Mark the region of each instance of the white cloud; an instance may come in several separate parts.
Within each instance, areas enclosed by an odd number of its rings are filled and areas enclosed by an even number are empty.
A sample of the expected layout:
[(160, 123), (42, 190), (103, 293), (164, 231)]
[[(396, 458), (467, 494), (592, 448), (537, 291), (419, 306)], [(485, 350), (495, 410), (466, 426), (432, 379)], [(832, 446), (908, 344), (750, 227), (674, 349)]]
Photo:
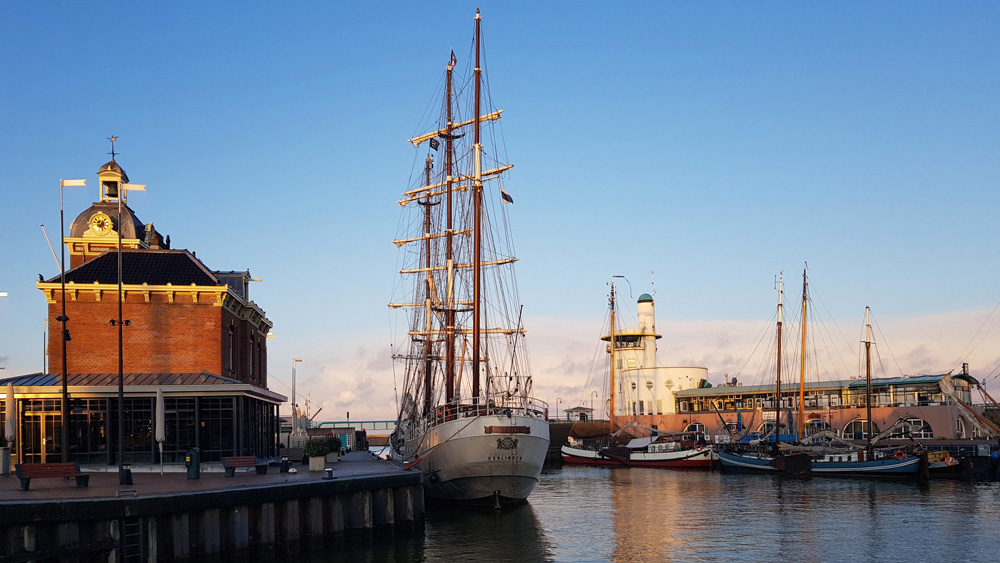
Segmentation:
[[(997, 352), (997, 337), (1000, 331), (995, 320), (975, 336), (989, 311), (974, 310), (945, 314), (880, 320), (876, 334), (876, 348), (887, 376), (922, 373), (941, 373), (960, 368), (962, 361), (968, 361), (973, 375), (982, 378), (991, 372), (1000, 362)], [(316, 350), (309, 361), (313, 369), (320, 365), (319, 376), (299, 378), (299, 393), (308, 395), (325, 409), (316, 420), (343, 420), (349, 411), (352, 420), (392, 420), (396, 413), (396, 386), (401, 385), (402, 365), (393, 366), (389, 346), (372, 346), (371, 342), (385, 339), (359, 335), (347, 341), (330, 343), (326, 348)], [(599, 341), (601, 327), (574, 320), (539, 318), (528, 326), (528, 340), (534, 378), (534, 396), (549, 402), (551, 409), (558, 397), (563, 407), (589, 403), (590, 391), (603, 376), (604, 343)], [(658, 341), (659, 365), (707, 367), (710, 382), (717, 384), (745, 363), (739, 380), (752, 385), (758, 361), (745, 362), (761, 332), (769, 329), (764, 321), (670, 321), (660, 319), (656, 328), (664, 337)], [(840, 340), (844, 358), (833, 362), (830, 372), (839, 379), (858, 375), (858, 331), (851, 327)], [(301, 363), (300, 374), (309, 369)]]

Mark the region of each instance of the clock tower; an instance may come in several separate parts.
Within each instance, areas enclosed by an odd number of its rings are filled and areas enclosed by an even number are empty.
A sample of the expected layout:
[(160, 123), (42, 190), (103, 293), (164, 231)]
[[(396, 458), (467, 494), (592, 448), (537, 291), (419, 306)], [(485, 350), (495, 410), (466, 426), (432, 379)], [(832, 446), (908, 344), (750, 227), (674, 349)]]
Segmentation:
[(107, 251), (117, 249), (119, 231), (121, 234), (123, 250), (132, 249), (168, 248), (170, 244), (165, 244), (161, 236), (155, 230), (152, 224), (143, 224), (127, 204), (127, 191), (121, 188), (130, 181), (125, 171), (113, 158), (98, 169), (99, 185), (99, 200), (78, 215), (71, 225), (69, 234), (64, 240), (70, 255), (70, 268), (74, 268)]

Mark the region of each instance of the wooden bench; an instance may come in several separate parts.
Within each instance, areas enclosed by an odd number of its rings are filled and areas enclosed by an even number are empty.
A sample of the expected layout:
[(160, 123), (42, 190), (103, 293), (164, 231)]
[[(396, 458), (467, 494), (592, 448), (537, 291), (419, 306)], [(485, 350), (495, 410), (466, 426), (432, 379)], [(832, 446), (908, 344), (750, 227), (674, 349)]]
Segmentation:
[(25, 491), (29, 490), (31, 478), (64, 478), (75, 477), (77, 488), (84, 488), (89, 486), (89, 474), (82, 473), (77, 462), (69, 462), (67, 463), (16, 464), (16, 472), (21, 484), (20, 490)]
[(268, 464), (259, 462), (254, 456), (235, 456), (231, 457), (223, 457), (222, 462), (227, 476), (232, 478), (235, 474), (235, 469), (242, 467), (255, 467), (257, 475), (262, 475), (266, 474)]

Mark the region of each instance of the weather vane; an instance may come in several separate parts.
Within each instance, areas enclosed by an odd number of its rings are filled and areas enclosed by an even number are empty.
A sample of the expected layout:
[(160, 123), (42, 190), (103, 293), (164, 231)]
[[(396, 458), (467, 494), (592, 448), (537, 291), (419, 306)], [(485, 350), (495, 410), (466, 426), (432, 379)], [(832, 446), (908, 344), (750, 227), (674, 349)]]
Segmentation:
[(111, 151), (109, 154), (112, 156), (112, 160), (114, 160), (116, 155), (115, 149), (114, 148), (114, 144), (117, 139), (117, 136), (112, 136), (108, 137), (108, 139), (111, 143), (112, 146)]

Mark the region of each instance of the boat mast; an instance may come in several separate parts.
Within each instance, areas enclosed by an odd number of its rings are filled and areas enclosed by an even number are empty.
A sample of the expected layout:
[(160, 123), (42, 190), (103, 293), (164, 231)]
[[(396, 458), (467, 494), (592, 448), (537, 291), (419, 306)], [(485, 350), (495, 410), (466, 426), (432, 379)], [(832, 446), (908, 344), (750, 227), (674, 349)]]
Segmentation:
[(806, 359), (806, 338), (807, 334), (806, 330), (807, 316), (807, 286), (806, 269), (804, 266), (803, 275), (802, 309), (801, 360), (799, 398), (798, 421), (798, 437), (800, 441), (804, 439), (804, 393), (805, 381)]
[[(431, 414), (433, 393), (432, 386), (432, 379), (433, 365), (431, 353), (433, 348), (430, 335), (432, 327), (432, 295), (433, 283), (431, 263), (431, 207), (436, 204), (431, 201), (431, 190), (427, 190), (426, 202), (417, 202), (424, 207), (425, 265), (426, 269), (425, 278), (425, 315), (424, 360), (424, 410), (425, 416)], [(431, 186), (431, 177), (432, 159), (429, 152), (425, 160), (425, 186)]]
[(615, 315), (616, 311), (615, 302), (615, 288), (613, 280), (611, 283), (610, 314), (611, 321), (610, 328), (610, 369), (609, 373), (610, 421), (609, 432), (614, 433), (615, 401), (615, 321)]
[(783, 269), (779, 274), (779, 299), (777, 315), (777, 345), (776, 394), (775, 417), (775, 443), (780, 442), (781, 395), (781, 375), (782, 353), (782, 317), (783, 307), (782, 303), (783, 289)]
[(474, 249), (473, 266), (474, 274), (473, 307), (472, 395), (474, 405), (479, 403), (480, 384), (481, 326), (481, 257), (482, 235), (481, 231), (482, 223), (482, 169), (481, 118), (481, 77), (480, 54), (481, 16), (477, 8), (475, 35), (476, 58), (474, 71), (475, 89), (475, 100), (474, 111), (475, 115), (474, 138), (474, 177), (473, 181), (474, 211)]
[(445, 404), (451, 404), (456, 398), (455, 380), (455, 316), (454, 288), (453, 227), (453, 188), (454, 142), (455, 136), (452, 109), (452, 95), (453, 73), (455, 60), (453, 51), (446, 69), (446, 120), (445, 150), (446, 200), (446, 254), (447, 276), (446, 341), (446, 365)]
[(873, 453), (873, 446), (872, 437), (873, 431), (871, 401), (872, 393), (871, 370), (871, 354), (870, 350), (871, 344), (871, 329), (869, 320), (870, 316), (870, 307), (866, 307), (865, 321), (866, 329), (865, 351), (866, 359), (866, 397), (867, 419), (869, 426), (867, 436), (866, 459), (871, 460)]

